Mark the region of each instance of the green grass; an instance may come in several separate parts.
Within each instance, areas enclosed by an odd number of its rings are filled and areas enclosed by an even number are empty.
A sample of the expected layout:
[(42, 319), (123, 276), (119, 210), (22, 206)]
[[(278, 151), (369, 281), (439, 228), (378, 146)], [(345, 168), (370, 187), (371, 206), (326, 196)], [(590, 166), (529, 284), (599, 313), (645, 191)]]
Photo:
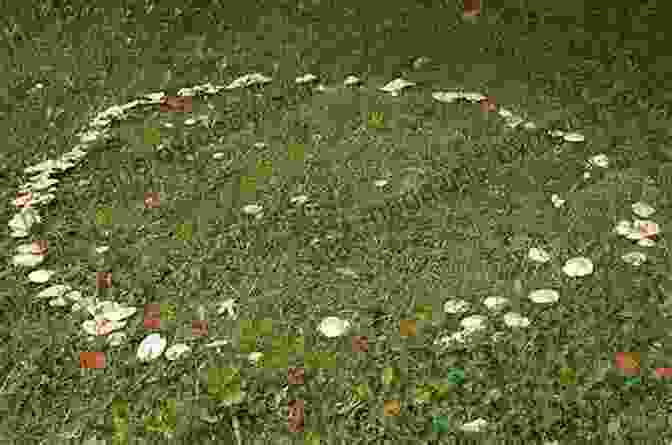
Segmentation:
[[(626, 241), (611, 232), (617, 220), (632, 218), (629, 204), (642, 199), (659, 209), (653, 218), (664, 229), (671, 215), (668, 90), (663, 46), (652, 38), (665, 28), (663, 11), (646, 17), (644, 8), (621, 6), (586, 12), (580, 2), (506, 6), (490, 3), (478, 24), (462, 25), (453, 4), (310, 4), (299, 11), (282, 2), (265, 2), (256, 8), (209, 7), (154, 5), (153, 9), (83, 6), (72, 2), (79, 16), (44, 1), (44, 8), (20, 8), (3, 16), (3, 59), (2, 130), (3, 220), (9, 221), (16, 188), (25, 180), (22, 169), (71, 149), (77, 131), (100, 110), (150, 92), (176, 93), (179, 88), (205, 83), (223, 84), (255, 70), (274, 77), (269, 85), (194, 99), (193, 116), (208, 114), (211, 125), (183, 125), (184, 115), (139, 108), (111, 129), (111, 139), (95, 145), (81, 164), (60, 179), (56, 201), (41, 211), (44, 220), (24, 242), (46, 238), (51, 249), (43, 268), (59, 271), (54, 279), (93, 295), (96, 271), (111, 271), (114, 285), (100, 296), (141, 308), (150, 303), (174, 304), (177, 316), (160, 329), (170, 345), (183, 339), (194, 347), (191, 354), (170, 363), (163, 357), (144, 365), (134, 355), (146, 333), (139, 313), (129, 321), (126, 344), (108, 349), (101, 338), (91, 344), (81, 332), (83, 317), (34, 299), (38, 286), (27, 281), (28, 271), (10, 265), (17, 241), (5, 232), (0, 242), (7, 256), (0, 289), (0, 351), (6, 359), (0, 366), (0, 438), (16, 444), (81, 443), (92, 436), (112, 440), (114, 399), (127, 400), (131, 443), (236, 443), (231, 418), (239, 419), (242, 443), (300, 443), (308, 436), (287, 431), (287, 402), (294, 399), (306, 401), (306, 431), (319, 433), (323, 443), (561, 443), (663, 443), (671, 438), (670, 383), (649, 377), (652, 367), (671, 367), (670, 322), (659, 308), (672, 289), (670, 252), (665, 238), (646, 251), (650, 261), (636, 269), (619, 258), (629, 249)], [(443, 313), (443, 302), (458, 296), (476, 305), (490, 294), (508, 297), (513, 310), (530, 318), (532, 326), (514, 331), (492, 316), (486, 334), (461, 348), (439, 349), (433, 339), (456, 329), (460, 319)], [(484, 92), (541, 127), (577, 129), (587, 136), (587, 143), (558, 145), (541, 132), (508, 131), (499, 117), (484, 119), (477, 106), (440, 104), (430, 92), (457, 88)], [(222, 407), (208, 394), (209, 371), (237, 367), (248, 399), (234, 407)], [(627, 386), (611, 365), (618, 351), (641, 351), (646, 372), (640, 385)], [(362, 88), (318, 93), (292, 82), (307, 71), (333, 86), (352, 73), (365, 80)], [(464, 370), (465, 382), (447, 387), (443, 399), (415, 405), (415, 386), (446, 382), (450, 367)], [(189, 340), (190, 325), (201, 308), (209, 315), (209, 337), (233, 339), (220, 351), (200, 347), (204, 340)], [(334, 340), (318, 335), (317, 324), (328, 315), (351, 320), (351, 334)], [(581, 254), (594, 260), (595, 274), (572, 280), (560, 271), (565, 260)], [(169, 440), (146, 426), (175, 400), (174, 437)], [(374, 90), (400, 74), (420, 84), (396, 99)], [(270, 328), (249, 351), (239, 320), (264, 320)], [(105, 350), (108, 362), (105, 370), (80, 370), (79, 352)], [(561, 301), (546, 308), (532, 303), (526, 294), (537, 288), (558, 288)], [(416, 319), (418, 307), (432, 308), (414, 337), (400, 338), (400, 320)], [(593, 169), (590, 180), (581, 180), (586, 159), (601, 152), (610, 156), (609, 169)], [(237, 298), (239, 322), (213, 315), (218, 301)], [(554, 255), (551, 263), (539, 267), (526, 259), (528, 248), (543, 245)], [(456, 427), (482, 416), (491, 427), (474, 440)], [(307, 367), (304, 385), (287, 385), (287, 367)], [(352, 353), (350, 335), (366, 335), (370, 342), (369, 353)], [(144, 143), (147, 128), (158, 129), (164, 148), (160, 151)], [(264, 216), (257, 220), (240, 212), (250, 202), (264, 206)], [(401, 400), (399, 416), (383, 417), (384, 400)], [(147, 210), (142, 202), (146, 192), (160, 192), (161, 206)], [(449, 432), (432, 432), (432, 417), (447, 416)], [(266, 360), (255, 368), (245, 355), (252, 350), (264, 351)], [(357, 404), (351, 392), (367, 383), (370, 399)], [(576, 369), (576, 384), (561, 384), (561, 368)], [(420, 55), (431, 57), (432, 64), (414, 72), (411, 60)], [(556, 209), (548, 197), (569, 190), (564, 208)], [(381, 377), (388, 366), (398, 370), (397, 380), (384, 385)], [(109, 225), (95, 219), (99, 209), (110, 209)], [(302, 207), (289, 203), (299, 193), (310, 198)], [(500, 342), (489, 341), (495, 330), (506, 332)], [(290, 340), (299, 337), (306, 343), (295, 351)], [(111, 248), (100, 256), (91, 251), (102, 244)], [(372, 183), (388, 177), (385, 189)], [(45, 89), (27, 92), (38, 81)], [(639, 42), (650, 39), (647, 54)]]

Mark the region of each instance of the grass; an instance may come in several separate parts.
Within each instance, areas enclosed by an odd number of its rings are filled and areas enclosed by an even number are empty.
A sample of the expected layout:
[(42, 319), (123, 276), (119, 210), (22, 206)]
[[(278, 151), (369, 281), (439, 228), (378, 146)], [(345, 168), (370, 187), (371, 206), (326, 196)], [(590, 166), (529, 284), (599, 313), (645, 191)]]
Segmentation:
[[(162, 358), (143, 365), (134, 355), (146, 331), (138, 314), (128, 323), (126, 344), (108, 349), (102, 338), (90, 343), (81, 332), (83, 317), (35, 300), (36, 285), (28, 282), (26, 270), (12, 267), (10, 254), (2, 278), (2, 355), (12, 358), (0, 365), (0, 437), (16, 444), (84, 443), (88, 438), (112, 439), (114, 400), (127, 400), (130, 443), (236, 443), (233, 418), (238, 420), (242, 444), (299, 442), (312, 436), (287, 431), (287, 402), (305, 400), (307, 432), (319, 433), (324, 443), (598, 443), (663, 443), (670, 440), (670, 383), (644, 376), (639, 385), (627, 386), (611, 365), (617, 351), (641, 351), (644, 369), (670, 367), (669, 320), (659, 308), (670, 292), (670, 254), (666, 239), (646, 251), (650, 260), (638, 269), (620, 261), (628, 243), (611, 232), (616, 221), (631, 218), (630, 203), (643, 200), (659, 209), (653, 218), (664, 227), (670, 216), (669, 112), (662, 46), (653, 37), (664, 30), (663, 11), (647, 15), (645, 7), (623, 5), (586, 12), (578, 1), (546, 8), (544, 2), (503, 7), (493, 1), (477, 25), (460, 25), (452, 6), (416, 3), (349, 5), (307, 4), (297, 9), (284, 2), (260, 2), (258, 7), (231, 9), (223, 5), (197, 9), (198, 2), (130, 9), (44, 2), (41, 8), (19, 9), (3, 16), (2, 60), (8, 60), (2, 97), (3, 199), (9, 203), (23, 179), (23, 168), (67, 151), (93, 113), (148, 92), (167, 91), (202, 83), (225, 84), (240, 74), (257, 71), (273, 76), (272, 84), (194, 100), (193, 116), (208, 114), (209, 124), (184, 125), (184, 115), (139, 109), (111, 129), (111, 138), (92, 147), (82, 164), (60, 180), (56, 201), (41, 211), (45, 221), (30, 236), (49, 241), (50, 253), (42, 267), (59, 272), (53, 281), (140, 308), (149, 303), (173, 304), (177, 312), (160, 330), (170, 345), (181, 340), (194, 346), (191, 354), (171, 363)], [(438, 348), (434, 338), (458, 329), (459, 319), (442, 312), (447, 298), (464, 298), (478, 308), (483, 296), (509, 297), (512, 310), (531, 318), (531, 327), (511, 330), (493, 315), (484, 333), (460, 348)], [(586, 144), (556, 144), (541, 132), (507, 131), (498, 117), (486, 118), (473, 106), (441, 104), (431, 99), (431, 92), (456, 88), (483, 92), (543, 127), (577, 128), (587, 136)], [(237, 367), (248, 398), (240, 405), (224, 408), (208, 394), (209, 370)], [(368, 336), (369, 352), (353, 354), (349, 336), (327, 340), (315, 328), (328, 315), (352, 321), (352, 335)], [(331, 86), (353, 73), (363, 78), (364, 87), (319, 93), (293, 83), (295, 77), (310, 71)], [(444, 398), (414, 404), (418, 384), (445, 383), (450, 367), (464, 370), (465, 382), (444, 387)], [(202, 348), (203, 339), (190, 339), (190, 325), (203, 308), (210, 322), (209, 337), (233, 340), (220, 350)], [(597, 265), (592, 276), (571, 279), (560, 272), (564, 260), (583, 254)], [(172, 440), (148, 429), (148, 419), (171, 410), (169, 400), (175, 400)], [(420, 84), (398, 98), (374, 90), (399, 74)], [(108, 363), (104, 370), (79, 369), (79, 353), (105, 349)], [(537, 288), (557, 288), (561, 301), (544, 307), (531, 303), (526, 294)], [(237, 298), (239, 321), (211, 315), (219, 300)], [(609, 155), (609, 169), (591, 169), (591, 179), (581, 180), (586, 159), (599, 152)], [(532, 246), (544, 246), (554, 255), (551, 263), (539, 267), (525, 257)], [(479, 417), (489, 421), (489, 430), (474, 437), (456, 428)], [(304, 385), (287, 385), (287, 367), (307, 367)], [(266, 329), (255, 341), (242, 334), (243, 320), (269, 320), (250, 329)], [(159, 129), (162, 151), (143, 143), (147, 128)], [(264, 206), (264, 217), (255, 220), (239, 210), (250, 202)], [(418, 319), (417, 336), (401, 337), (400, 322)], [(96, 290), (95, 274), (111, 271), (114, 286)], [(146, 210), (142, 200), (146, 192), (160, 193), (160, 207)], [(400, 400), (398, 416), (382, 416), (385, 400)], [(252, 367), (246, 355), (254, 350), (264, 351), (266, 361)], [(448, 432), (432, 431), (432, 418), (447, 416)], [(413, 71), (411, 61), (419, 55), (431, 57), (431, 65)], [(549, 200), (550, 193), (563, 193), (566, 205), (558, 210)], [(360, 402), (350, 394), (368, 384), (370, 399)], [(575, 384), (560, 380), (563, 367), (576, 370)], [(12, 254), (17, 242), (7, 232), (0, 242)], [(304, 193), (310, 200), (300, 207), (290, 198)], [(396, 379), (383, 383), (386, 368), (396, 369)], [(9, 204), (0, 210), (8, 222), (15, 210)], [(499, 342), (489, 341), (495, 330), (505, 332)], [(383, 189), (372, 184), (381, 177), (390, 180)], [(108, 225), (95, 217), (108, 208)], [(103, 255), (92, 252), (100, 244), (111, 248)], [(641, 52), (641, 39), (647, 37), (649, 54)], [(291, 350), (298, 337), (306, 343)], [(28, 92), (39, 81), (45, 88)]]

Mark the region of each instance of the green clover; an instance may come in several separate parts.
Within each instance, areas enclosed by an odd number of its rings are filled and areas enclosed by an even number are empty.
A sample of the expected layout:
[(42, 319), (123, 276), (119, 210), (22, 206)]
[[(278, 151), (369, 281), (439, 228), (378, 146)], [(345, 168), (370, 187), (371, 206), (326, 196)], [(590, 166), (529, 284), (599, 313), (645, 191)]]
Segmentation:
[(160, 129), (156, 128), (148, 127), (150, 128), (144, 128), (143, 135), (143, 143), (146, 145), (153, 145), (151, 146), (158, 145), (161, 141)]
[(576, 371), (570, 368), (564, 367), (560, 369), (560, 383), (563, 385), (573, 385), (577, 383)]
[(448, 383), (440, 383), (432, 385), (432, 398), (437, 401), (446, 400), (450, 395), (453, 386)]
[(257, 187), (257, 178), (253, 176), (242, 176), (240, 179), (240, 188), (242, 193), (252, 193), (256, 191)]
[(241, 404), (245, 399), (246, 394), (242, 390), (240, 385), (235, 385), (227, 388), (221, 395), (220, 400), (224, 406), (230, 406), (234, 405)]
[(112, 415), (113, 419), (126, 420), (126, 422), (129, 418), (129, 405), (128, 401), (117, 398), (112, 402), (111, 407)]
[(417, 385), (415, 388), (415, 392), (414, 396), (414, 400), (420, 403), (425, 403), (430, 402), (433, 396), (433, 389), (431, 385)]
[(305, 158), (305, 145), (300, 143), (291, 143), (287, 145), (288, 156), (289, 160), (293, 162), (302, 162)]
[(242, 383), (239, 368), (210, 368), (208, 371), (208, 378), (207, 389), (210, 397), (228, 406), (242, 402), (246, 394), (242, 390)]
[(273, 320), (269, 318), (268, 319), (264, 319), (256, 321), (255, 326), (257, 328), (259, 336), (271, 336), (273, 333)]
[(353, 394), (354, 397), (362, 401), (366, 401), (370, 399), (371, 395), (371, 391), (367, 383), (362, 383), (357, 385), (352, 388)]
[(310, 369), (332, 369), (336, 367), (336, 358), (335, 354), (327, 352), (322, 352), (312, 351), (304, 355), (304, 364), (305, 368)]
[(372, 128), (382, 128), (384, 125), (384, 120), (383, 113), (381, 112), (370, 112), (368, 116), (368, 126)]
[(175, 237), (180, 240), (185, 241), (191, 241), (193, 237), (193, 225), (188, 223), (180, 223), (176, 228), (175, 233)]
[(258, 160), (256, 168), (256, 174), (258, 178), (267, 178), (271, 177), (273, 173), (273, 169), (272, 164), (270, 160)]
[(169, 399), (160, 403), (159, 413), (145, 416), (144, 421), (145, 429), (148, 431), (161, 433), (170, 437), (175, 430), (177, 425), (177, 412), (175, 399)]
[(129, 440), (129, 433), (127, 428), (124, 430), (115, 430), (112, 436), (112, 445), (128, 445), (130, 441)]
[(381, 380), (384, 386), (390, 386), (398, 381), (398, 372), (395, 368), (391, 367), (386, 367), (382, 372), (381, 376)]
[(176, 318), (176, 305), (172, 303), (162, 303), (160, 306), (160, 315), (161, 319), (166, 320), (175, 320)]
[(96, 212), (96, 224), (99, 225), (111, 225), (112, 223), (112, 209), (110, 208), (99, 208)]
[(432, 319), (432, 314), (433, 310), (432, 305), (426, 304), (428, 305), (420, 305), (416, 306), (415, 311), (415, 317), (419, 320), (427, 321)]
[(320, 434), (316, 432), (306, 432), (306, 434), (304, 438), (304, 445), (320, 445), (321, 441)]
[(283, 369), (289, 367), (289, 357), (286, 350), (276, 350), (264, 354), (263, 366), (267, 368), (276, 369)]

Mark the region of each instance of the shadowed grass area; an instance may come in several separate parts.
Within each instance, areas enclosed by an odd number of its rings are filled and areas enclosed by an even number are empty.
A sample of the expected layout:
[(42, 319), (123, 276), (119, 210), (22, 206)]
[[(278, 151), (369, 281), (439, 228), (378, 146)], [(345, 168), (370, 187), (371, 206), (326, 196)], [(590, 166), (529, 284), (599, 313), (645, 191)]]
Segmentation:
[[(47, 239), (50, 253), (42, 268), (58, 271), (52, 282), (140, 308), (156, 302), (177, 309), (173, 320), (162, 320), (160, 332), (170, 345), (184, 341), (193, 351), (175, 361), (139, 362), (135, 352), (148, 331), (137, 313), (126, 326), (127, 341), (119, 347), (108, 347), (103, 337), (90, 342), (80, 328), (87, 316), (34, 299), (39, 288), (10, 262), (18, 241), (5, 232), (0, 242), (8, 256), (0, 287), (0, 411), (0, 437), (16, 444), (81, 443), (93, 437), (112, 441), (116, 425), (111, 414), (128, 402), (128, 443), (319, 443), (416, 443), (663, 443), (670, 438), (670, 382), (648, 376), (654, 367), (671, 367), (670, 320), (661, 309), (672, 288), (667, 240), (647, 250), (648, 262), (636, 269), (620, 259), (632, 246), (611, 231), (619, 220), (631, 218), (633, 201), (651, 202), (664, 232), (670, 214), (670, 162), (664, 50), (665, 12), (634, 4), (590, 10), (579, 2), (490, 3), (476, 24), (460, 24), (458, 5), (437, 3), (257, 2), (248, 7), (202, 2), (99, 7), (78, 2), (46, 3), (5, 13), (0, 59), (5, 60), (0, 126), (5, 144), (0, 156), (4, 221), (11, 220), (16, 188), (26, 180), (24, 168), (67, 151), (77, 142), (76, 132), (100, 110), (150, 92), (176, 93), (180, 88), (208, 82), (225, 85), (241, 74), (258, 71), (273, 77), (271, 84), (194, 99), (192, 114), (164, 113), (150, 106), (136, 109), (110, 129), (110, 139), (95, 144), (79, 166), (60, 178), (56, 201), (40, 211), (44, 220), (24, 242)], [(488, 327), (461, 347), (441, 348), (434, 340), (460, 328), (460, 318), (443, 312), (446, 299), (469, 300), (474, 315), (488, 313), (481, 303), (487, 295), (508, 297), (510, 310), (530, 318), (530, 327), (510, 329), (497, 314), (488, 315)], [(586, 144), (557, 143), (543, 132), (507, 129), (496, 114), (484, 115), (477, 106), (436, 102), (431, 92), (454, 89), (487, 92), (501, 105), (545, 128), (572, 128), (586, 135)], [(628, 386), (612, 364), (618, 351), (642, 352), (642, 382)], [(225, 407), (217, 398), (226, 378), (212, 370), (238, 368), (243, 403)], [(316, 327), (328, 315), (350, 320), (350, 333), (337, 339), (321, 336)], [(595, 263), (594, 274), (573, 279), (560, 272), (565, 260), (584, 255)], [(305, 401), (305, 433), (288, 432), (287, 413), (290, 400)], [(205, 348), (206, 339), (192, 337), (192, 322), (206, 314), (209, 338), (231, 340), (220, 348)], [(376, 89), (399, 75), (419, 83), (397, 98)], [(106, 351), (106, 369), (81, 369), (77, 358), (82, 351)], [(539, 287), (559, 290), (561, 299), (554, 305), (535, 305), (527, 295)], [(316, 74), (328, 87), (325, 93), (293, 81), (307, 71)], [(219, 302), (235, 297), (239, 320), (216, 314)], [(593, 167), (585, 180), (586, 160), (600, 152), (609, 156), (609, 169)], [(553, 254), (545, 266), (529, 261), (527, 252), (541, 245)], [(480, 417), (490, 422), (487, 432), (469, 434), (458, 427)], [(304, 384), (287, 384), (290, 367), (306, 367)], [(113, 287), (96, 289), (96, 272), (111, 272)], [(368, 352), (352, 352), (352, 335), (368, 337)], [(339, 86), (350, 73), (362, 77), (363, 85), (352, 89)], [(264, 214), (257, 219), (240, 211), (247, 204), (261, 204)], [(147, 192), (159, 193), (160, 206), (150, 209), (142, 202)], [(464, 371), (463, 383), (445, 383), (455, 368)], [(424, 385), (434, 385), (430, 401), (418, 404)], [(401, 402), (398, 416), (384, 414), (392, 399)], [(556, 209), (548, 197), (560, 192), (567, 204)], [(412, 62), (418, 56), (430, 57), (430, 64), (415, 70)], [(408, 319), (417, 321), (415, 335), (403, 335)], [(265, 354), (255, 367), (247, 356), (256, 350)], [(445, 431), (435, 431), (442, 416), (449, 420)], [(290, 201), (297, 195), (308, 196), (303, 206)], [(191, 126), (183, 120), (207, 116)]]

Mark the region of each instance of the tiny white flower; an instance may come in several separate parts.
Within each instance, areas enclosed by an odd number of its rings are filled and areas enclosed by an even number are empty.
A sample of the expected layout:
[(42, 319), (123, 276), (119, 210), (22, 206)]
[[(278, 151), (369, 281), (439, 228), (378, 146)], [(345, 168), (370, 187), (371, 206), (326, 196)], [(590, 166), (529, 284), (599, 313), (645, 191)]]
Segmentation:
[(256, 215), (260, 213), (263, 209), (260, 205), (252, 204), (251, 205), (247, 205), (243, 207), (243, 212), (249, 215)]
[(48, 270), (41, 269), (31, 272), (28, 276), (29, 281), (36, 283), (45, 283), (57, 272)]
[(188, 345), (181, 343), (172, 346), (166, 349), (165, 354), (166, 358), (170, 361), (173, 361), (177, 359), (181, 356), (189, 352), (192, 349)]
[(460, 427), (461, 431), (474, 433), (478, 432), (482, 432), (487, 427), (488, 423), (485, 419), (479, 418), (473, 421), (464, 424)]
[[(110, 125), (112, 121), (110, 119), (106, 119), (98, 117), (96, 118), (95, 118), (90, 122), (90, 126), (98, 128), (106, 127)], [(82, 140), (80, 138), (80, 142), (86, 143), (91, 142), (96, 139), (95, 138), (91, 139), (88, 137), (86, 139)]]
[(348, 267), (339, 267), (335, 269), (336, 272), (342, 275), (353, 278), (357, 278), (358, 276), (357, 272), (352, 269)]
[(42, 220), (37, 211), (38, 210), (28, 207), (21, 209), (21, 211), (15, 214), (8, 224), (11, 229), (18, 232), (28, 232), (32, 226), (36, 223), (40, 223)]
[(43, 176), (36, 181), (28, 184), (22, 187), (22, 190), (31, 190), (36, 191), (48, 189), (53, 186), (59, 183), (59, 180), (52, 178), (45, 177)]
[(506, 125), (511, 128), (515, 128), (525, 121), (525, 120), (518, 116), (513, 116), (513, 117), (506, 119)]
[(416, 85), (414, 82), (408, 81), (398, 78), (388, 83), (384, 86), (380, 88), (380, 90), (389, 93), (397, 93), (404, 88)]
[(67, 285), (53, 285), (37, 294), (35, 298), (39, 299), (48, 298), (59, 297), (72, 290), (72, 287)]
[(18, 246), (17, 245), (16, 251), (17, 253), (22, 254), (31, 254), (34, 250), (33, 244), (29, 243), (27, 244), (22, 244)]
[(453, 91), (447, 92), (436, 92), (432, 93), (432, 97), (436, 100), (440, 102), (448, 103), (452, 103), (462, 98), (463, 97), (461, 93)]
[(53, 307), (63, 307), (68, 305), (69, 304), (67, 300), (61, 296), (60, 296), (50, 300), (49, 305)]
[(379, 188), (381, 188), (387, 185), (388, 184), (388, 180), (384, 179), (379, 179), (381, 180), (376, 180), (374, 181), (374, 185)]
[(646, 261), (647, 257), (644, 253), (634, 251), (629, 253), (625, 254), (621, 257), (623, 261), (634, 266), (639, 266)]
[(308, 199), (309, 198), (305, 195), (297, 195), (299, 196), (292, 197), (290, 200), (291, 203), (294, 204), (302, 205), (306, 203)]
[(513, 312), (508, 312), (510, 313), (505, 314), (503, 318), (506, 325), (510, 327), (526, 327), (530, 325), (530, 320), (526, 317), (524, 317), (517, 313)]
[(80, 301), (82, 298), (82, 294), (80, 291), (74, 290), (75, 291), (71, 291), (66, 294), (65, 293), (65, 298), (72, 301)]
[(109, 250), (109, 246), (100, 246), (95, 249), (96, 253), (101, 254)]
[(656, 210), (651, 206), (644, 202), (638, 201), (631, 206), (634, 213), (638, 216), (643, 218), (647, 218), (655, 213)]
[(470, 306), (469, 303), (464, 300), (458, 299), (451, 299), (446, 301), (444, 305), (444, 312), (448, 313), (455, 314), (466, 312)]
[(44, 172), (48, 173), (55, 169), (56, 161), (54, 160), (47, 160), (33, 166), (28, 167), (24, 169), (24, 172), (29, 174), (31, 173)]
[(219, 307), (217, 311), (218, 315), (222, 315), (226, 312), (232, 319), (236, 319), (237, 315), (234, 308), (235, 304), (235, 299), (231, 298), (228, 299), (220, 303)]
[(491, 337), (492, 341), (495, 343), (499, 342), (499, 341), (503, 340), (506, 335), (506, 332), (500, 331), (496, 331)]
[(327, 337), (331, 338), (341, 336), (349, 329), (350, 325), (349, 321), (340, 319), (336, 317), (327, 317), (323, 319), (318, 328), (321, 333)]
[(221, 347), (229, 344), (230, 342), (227, 340), (219, 340), (215, 341), (205, 344), (204, 347), (209, 348), (221, 348)]
[(464, 330), (469, 331), (474, 331), (486, 328), (485, 327), (486, 317), (479, 315), (475, 315), (464, 318), (460, 323)]
[(647, 238), (642, 238), (637, 241), (637, 245), (641, 247), (652, 247), (656, 244), (654, 240)]
[(111, 346), (116, 347), (122, 345), (125, 341), (127, 337), (126, 333), (122, 332), (113, 332), (108, 335), (107, 343)]
[(120, 321), (134, 315), (137, 311), (136, 307), (131, 307), (119, 305), (115, 305), (114, 309), (109, 309), (104, 312), (101, 316), (107, 319), (114, 321)]
[(617, 224), (614, 229), (614, 232), (618, 234), (618, 235), (625, 236), (629, 234), (633, 230), (631, 222), (626, 220), (622, 220), (617, 223)]
[(534, 248), (530, 249), (528, 253), (528, 258), (533, 261), (541, 263), (545, 263), (551, 260), (550, 254), (544, 250), (540, 248)]
[(344, 81), (344, 85), (347, 86), (352, 86), (357, 84), (360, 83), (360, 79), (352, 75), (349, 75)]
[(557, 291), (550, 289), (540, 289), (534, 291), (529, 294), (529, 298), (536, 303), (553, 303), (559, 301), (559, 294)]
[(503, 118), (510, 118), (514, 116), (514, 114), (510, 111), (504, 108), (499, 108), (498, 110), (498, 114)]
[(228, 89), (232, 89), (250, 86), (256, 84), (261, 84), (270, 82), (272, 79), (263, 75), (259, 73), (252, 73), (240, 77), (231, 82), (231, 83), (224, 88)]
[(464, 344), (469, 338), (471, 331), (463, 330), (454, 333), (448, 336), (444, 336), (436, 339), (434, 343), (435, 345), (439, 345), (448, 346), (455, 344)]
[(150, 93), (143, 96), (145, 98), (149, 100), (149, 101), (153, 103), (157, 103), (161, 102), (161, 101), (165, 95), (165, 93), (163, 92), (156, 92), (154, 93)]
[(563, 139), (568, 142), (581, 142), (585, 141), (585, 137), (581, 134), (573, 132), (570, 132), (563, 135)]
[(571, 277), (580, 277), (588, 275), (592, 273), (594, 269), (593, 264), (589, 258), (583, 257), (576, 257), (567, 261), (562, 269), (565, 274)]
[(88, 298), (83, 298), (77, 301), (72, 305), (71, 309), (72, 313), (84, 310), (90, 311), (90, 309), (94, 307), (97, 303), (97, 297), (86, 297)]
[(552, 130), (554, 131), (549, 131), (549, 135), (553, 137), (563, 137), (565, 134), (565, 132), (560, 130)]
[(312, 74), (308, 73), (295, 79), (295, 83), (300, 84), (308, 83), (313, 81), (317, 79), (317, 76), (316, 76)]
[(556, 208), (563, 206), (566, 201), (564, 199), (560, 199), (558, 195), (557, 194), (553, 194), (551, 197), (551, 200), (553, 204)]
[(466, 101), (475, 102), (479, 102), (483, 100), (487, 99), (487, 96), (477, 92), (465, 92), (461, 94), (462, 98), (468, 100)]
[(267, 147), (267, 144), (264, 142), (257, 142), (253, 144), (253, 146), (255, 149), (259, 149), (259, 150), (263, 149)]
[(34, 267), (40, 264), (45, 260), (46, 256), (44, 255), (37, 255), (30, 253), (26, 254), (18, 254), (13, 257), (12, 262), (15, 266)]
[(138, 348), (137, 352), (137, 356), (140, 361), (145, 362), (150, 361), (159, 357), (163, 352), (167, 344), (166, 340), (161, 337), (160, 334), (150, 334), (143, 340)]
[(583, 179), (586, 180), (590, 178), (591, 176), (590, 172), (587, 172), (587, 171), (583, 173)]
[(31, 205), (37, 205), (49, 203), (55, 199), (55, 195), (51, 193), (39, 194), (41, 193), (35, 193), (31, 201)]
[(219, 153), (214, 153), (212, 157), (215, 159), (221, 159), (225, 157), (226, 155), (226, 154), (222, 152), (217, 152)]
[(602, 168), (607, 168), (609, 163), (608, 157), (606, 155), (602, 154), (597, 154), (599, 155), (594, 156), (589, 159), (589, 163), (592, 165)]
[(177, 95), (180, 96), (185, 97), (189, 97), (194, 96), (196, 91), (200, 91), (200, 88), (196, 87), (197, 88), (183, 88), (178, 91)]
[(193, 118), (189, 118), (184, 121), (184, 123), (187, 125), (194, 125), (197, 121), (197, 120)]
[[(95, 141), (101, 136), (101, 132), (96, 130), (91, 130), (89, 131), (84, 133), (80, 135), (80, 142), (84, 144), (87, 144)], [(101, 121), (97, 119), (96, 118), (96, 122), (100, 123)], [(109, 122), (106, 119), (105, 123)]]
[(169, 122), (165, 122), (164, 124), (163, 122), (163, 126), (167, 128), (174, 128), (175, 126), (174, 124)]
[(491, 310), (500, 310), (509, 303), (509, 300), (503, 297), (496, 296), (492, 296), (484, 299), (483, 304)]

